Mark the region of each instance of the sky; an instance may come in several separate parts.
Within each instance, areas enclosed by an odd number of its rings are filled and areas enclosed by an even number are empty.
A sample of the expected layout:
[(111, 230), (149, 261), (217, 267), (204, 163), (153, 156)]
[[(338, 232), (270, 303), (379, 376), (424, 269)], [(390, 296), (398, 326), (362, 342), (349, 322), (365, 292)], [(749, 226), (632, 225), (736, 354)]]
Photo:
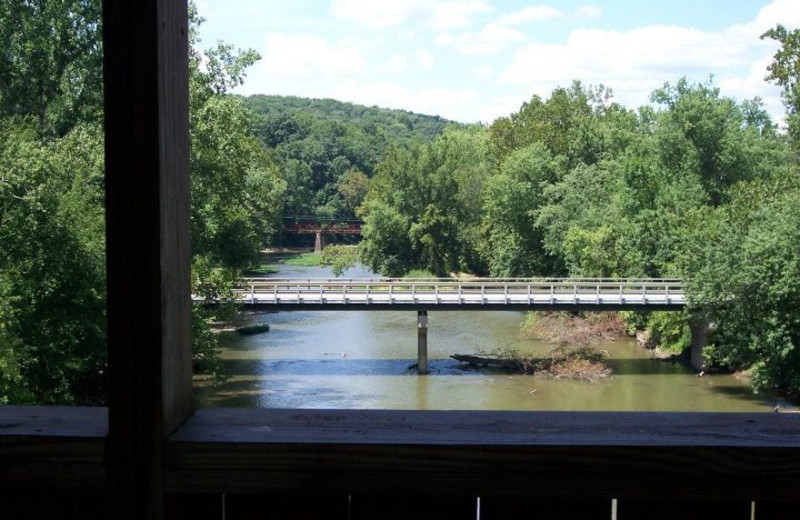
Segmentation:
[(651, 91), (685, 77), (694, 84), (712, 79), (723, 95), (738, 101), (760, 97), (776, 122), (784, 115), (779, 88), (765, 81), (766, 69), (778, 45), (758, 37), (779, 22), (790, 29), (800, 27), (800, 0), (574, 0), (543, 3), (513, 0), (196, 0), (199, 12), (207, 21), (199, 28), (203, 46), (209, 47), (219, 40), (258, 52), (262, 59), (249, 70), (245, 84), (234, 91), (241, 94), (272, 94), (334, 99), (367, 105), (403, 109), (463, 122), (486, 122), (511, 114), (535, 94), (546, 99), (555, 88), (579, 80), (585, 85), (603, 85), (613, 90), (614, 100), (632, 109), (648, 103)]

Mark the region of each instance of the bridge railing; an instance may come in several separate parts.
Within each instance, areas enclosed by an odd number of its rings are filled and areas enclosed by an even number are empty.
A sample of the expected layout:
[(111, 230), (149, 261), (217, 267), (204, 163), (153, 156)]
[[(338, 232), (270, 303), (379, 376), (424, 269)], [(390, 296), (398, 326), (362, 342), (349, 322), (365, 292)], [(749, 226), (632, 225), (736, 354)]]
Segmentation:
[(318, 305), (344, 304), (359, 305), (381, 304), (432, 305), (461, 305), (478, 304), (535, 306), (540, 305), (581, 305), (590, 304), (621, 305), (683, 305), (685, 301), (684, 283), (676, 279), (612, 279), (608, 278), (556, 279), (475, 279), (463, 280), (441, 279), (247, 279), (236, 293), (244, 303), (271, 305), (290, 305), (295, 304)]

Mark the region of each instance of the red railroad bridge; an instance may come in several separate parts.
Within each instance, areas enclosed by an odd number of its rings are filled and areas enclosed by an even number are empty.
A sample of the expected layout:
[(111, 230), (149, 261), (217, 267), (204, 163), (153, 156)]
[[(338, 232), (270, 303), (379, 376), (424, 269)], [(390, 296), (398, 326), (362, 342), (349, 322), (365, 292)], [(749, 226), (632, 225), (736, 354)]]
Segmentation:
[(319, 252), (325, 247), (325, 235), (360, 235), (363, 227), (363, 221), (356, 219), (334, 218), (326, 218), (311, 216), (285, 216), (283, 219), (283, 228), (285, 232), (300, 234), (312, 234), (316, 235), (314, 252)]

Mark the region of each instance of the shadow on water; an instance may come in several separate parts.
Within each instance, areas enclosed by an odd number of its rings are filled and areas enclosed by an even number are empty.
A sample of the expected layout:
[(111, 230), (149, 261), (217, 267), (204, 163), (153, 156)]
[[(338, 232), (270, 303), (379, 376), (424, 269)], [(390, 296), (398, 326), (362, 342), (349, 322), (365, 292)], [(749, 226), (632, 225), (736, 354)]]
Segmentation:
[(678, 363), (651, 358), (639, 358), (619, 359), (611, 358), (606, 361), (608, 367), (612, 370), (615, 375), (653, 375), (676, 374), (683, 374), (690, 375), (692, 372), (690, 368)]
[(232, 360), (223, 360), (224, 368), (233, 376), (295, 375), (300, 376), (395, 376), (415, 373), (411, 366), (416, 364), (416, 359), (334, 359), (312, 360), (286, 360), (240, 359)]

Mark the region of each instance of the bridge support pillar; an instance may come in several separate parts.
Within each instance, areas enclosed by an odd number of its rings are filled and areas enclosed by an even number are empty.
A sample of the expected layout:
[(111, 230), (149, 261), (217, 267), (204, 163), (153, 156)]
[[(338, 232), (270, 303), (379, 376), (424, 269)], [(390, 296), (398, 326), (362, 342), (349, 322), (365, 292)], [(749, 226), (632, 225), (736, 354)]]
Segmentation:
[(316, 231), (315, 244), (314, 252), (317, 253), (322, 251), (322, 250), (325, 246), (324, 239), (323, 235), (321, 231)]
[(704, 367), (704, 361), (702, 355), (702, 350), (708, 343), (708, 337), (711, 327), (709, 323), (705, 322), (690, 322), (689, 325), (691, 334), (690, 351), (690, 363), (693, 369), (697, 371), (702, 371)]
[(419, 375), (424, 375), (429, 373), (428, 368), (427, 345), (428, 321), (427, 311), (418, 311), (418, 325), (417, 329), (418, 333), (418, 353), (417, 370)]

